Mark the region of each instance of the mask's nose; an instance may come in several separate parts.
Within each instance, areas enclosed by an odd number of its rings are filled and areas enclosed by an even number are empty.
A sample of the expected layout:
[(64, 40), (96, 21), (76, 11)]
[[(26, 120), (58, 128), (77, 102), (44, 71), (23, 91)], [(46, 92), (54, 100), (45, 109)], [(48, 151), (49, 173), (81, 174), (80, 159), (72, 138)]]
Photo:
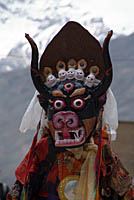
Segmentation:
[(78, 127), (78, 117), (76, 113), (69, 111), (63, 112), (65, 111), (63, 111), (56, 113), (53, 117), (53, 124), (56, 129), (61, 129), (66, 127), (70, 129), (73, 129)]

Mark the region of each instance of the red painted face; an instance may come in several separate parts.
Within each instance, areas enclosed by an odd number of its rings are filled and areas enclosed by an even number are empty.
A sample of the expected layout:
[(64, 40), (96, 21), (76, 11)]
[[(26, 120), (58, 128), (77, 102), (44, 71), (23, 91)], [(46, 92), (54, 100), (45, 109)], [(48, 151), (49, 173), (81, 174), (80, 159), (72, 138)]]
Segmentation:
[(63, 111), (56, 113), (53, 117), (53, 125), (56, 131), (55, 132), (55, 141), (56, 139), (55, 145), (58, 146), (70, 146), (74, 145), (79, 144), (85, 140), (85, 136), (84, 127), (79, 127), (79, 119), (76, 113), (75, 113), (71, 111)]
[(80, 126), (79, 124), (79, 120), (78, 116), (75, 112), (69, 111), (61, 111), (53, 115), (52, 121), (55, 131), (55, 145), (58, 146), (70, 146), (79, 145), (85, 142), (85, 130), (84, 126)]

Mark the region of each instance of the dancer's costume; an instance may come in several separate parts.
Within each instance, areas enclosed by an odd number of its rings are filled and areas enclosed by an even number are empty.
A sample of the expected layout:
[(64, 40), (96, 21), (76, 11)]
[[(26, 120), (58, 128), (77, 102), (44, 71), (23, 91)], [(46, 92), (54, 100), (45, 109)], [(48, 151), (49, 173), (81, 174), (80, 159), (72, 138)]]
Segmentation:
[[(27, 118), (36, 106), (38, 107), (38, 113), (33, 114), (34, 118), (42, 113), (41, 118), (46, 122), (46, 116), (47, 120), (46, 126), (41, 125), (41, 138), (37, 143), (37, 137), (40, 127), (39, 123), (31, 148), (15, 172), (17, 180), (14, 185), (7, 198), (10, 199), (19, 199), (23, 188), (25, 198), (29, 200), (35, 199), (46, 200), (89, 200), (122, 199), (127, 200), (134, 199), (134, 190), (132, 184), (132, 179), (130, 175), (122, 165), (117, 154), (112, 152), (110, 145), (110, 132), (115, 133), (114, 131), (117, 127), (117, 114), (116, 103), (110, 88), (112, 80), (112, 66), (108, 48), (109, 42), (112, 35), (112, 31), (109, 32), (104, 41), (102, 49), (97, 40), (84, 28), (79, 24), (75, 22), (68, 22), (59, 32), (48, 45), (42, 56), (38, 68), (38, 49), (32, 38), (26, 33), (26, 37), (30, 44), (32, 49), (31, 76), (35, 87), (37, 91), (34, 97), (23, 121), (21, 128), (25, 130), (24, 124), (30, 124)], [(37, 95), (40, 106), (35, 100)], [(109, 122), (110, 117), (114, 118)], [(41, 108), (44, 110), (41, 113)]]

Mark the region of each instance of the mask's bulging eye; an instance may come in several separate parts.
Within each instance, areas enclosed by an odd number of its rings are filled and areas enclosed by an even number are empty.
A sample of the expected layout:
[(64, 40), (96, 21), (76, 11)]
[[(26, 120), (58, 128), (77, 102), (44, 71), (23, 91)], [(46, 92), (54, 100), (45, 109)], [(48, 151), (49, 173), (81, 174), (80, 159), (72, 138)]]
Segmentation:
[(85, 103), (84, 99), (82, 98), (75, 98), (77, 99), (73, 99), (71, 103), (71, 106), (75, 109), (82, 109), (84, 107)]
[(55, 110), (63, 110), (61, 109), (65, 108), (66, 105), (64, 100), (55, 100), (53, 104)]

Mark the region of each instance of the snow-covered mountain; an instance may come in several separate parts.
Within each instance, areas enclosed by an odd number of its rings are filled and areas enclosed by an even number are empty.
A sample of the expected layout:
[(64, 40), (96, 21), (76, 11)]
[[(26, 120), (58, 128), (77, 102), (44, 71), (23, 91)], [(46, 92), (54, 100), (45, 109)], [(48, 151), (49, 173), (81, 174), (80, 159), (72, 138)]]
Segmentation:
[[(39, 48), (40, 55), (44, 50), (47, 44), (51, 39), (61, 28), (67, 21), (74, 20), (82, 24), (86, 28), (99, 40), (104, 40), (107, 33), (110, 29), (104, 22), (102, 17), (95, 17), (92, 13), (88, 7), (83, 8), (76, 4), (74, 0), (43, 0), (45, 1), (39, 0), (40, 1), (32, 0), (6, 0), (4, 1), (0, 0), (0, 11), (1, 15), (0, 20), (0, 28), (1, 32), (0, 37), (1, 44), (0, 59), (0, 72), (10, 71), (16, 69), (21, 67), (19, 66), (27, 67), (29, 64), (30, 47), (25, 38), (25, 32), (31, 35), (36, 41)], [(114, 33), (114, 37), (118, 37), (118, 33)]]

